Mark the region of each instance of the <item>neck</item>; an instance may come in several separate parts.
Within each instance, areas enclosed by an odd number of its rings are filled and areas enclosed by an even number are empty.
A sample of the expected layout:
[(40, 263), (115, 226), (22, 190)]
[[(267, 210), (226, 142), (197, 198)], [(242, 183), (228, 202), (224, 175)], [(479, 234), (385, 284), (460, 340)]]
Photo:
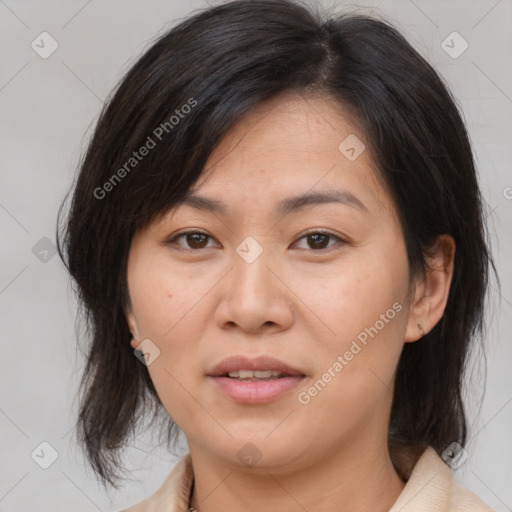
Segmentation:
[(195, 482), (191, 498), (190, 506), (198, 512), (212, 512), (216, 510), (235, 511), (239, 510), (254, 511), (269, 509), (276, 512), (287, 512), (291, 509), (305, 510), (309, 512), (348, 511), (368, 512), (387, 511), (392, 507), (405, 485), (393, 466), (385, 441), (377, 448), (355, 442), (338, 450), (333, 450), (327, 455), (317, 460), (295, 464), (293, 470), (288, 467), (270, 468), (244, 468), (212, 458), (190, 445), (190, 450), (194, 468)]

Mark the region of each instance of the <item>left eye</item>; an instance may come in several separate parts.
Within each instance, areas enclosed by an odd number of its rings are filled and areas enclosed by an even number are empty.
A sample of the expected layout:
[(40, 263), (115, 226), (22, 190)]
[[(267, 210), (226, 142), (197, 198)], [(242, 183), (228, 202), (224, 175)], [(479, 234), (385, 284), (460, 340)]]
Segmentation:
[[(337, 244), (332, 244), (328, 247), (329, 239), (335, 239), (338, 243), (342, 243), (346, 242), (339, 237), (329, 232), (323, 231), (313, 231), (302, 236), (298, 241), (305, 240), (309, 247), (317, 251), (326, 249)], [(197, 231), (188, 231), (177, 235), (166, 243), (171, 244), (176, 244), (179, 239), (184, 238), (189, 247), (184, 247), (180, 245), (182, 248), (195, 250), (208, 248), (206, 244), (209, 238), (213, 240), (213, 238), (205, 233)]]
[[(323, 231), (314, 231), (307, 234), (300, 238), (299, 241), (305, 239), (307, 240), (308, 245), (316, 250), (320, 250), (327, 249), (326, 243), (328, 244), (329, 239), (335, 239), (339, 243), (345, 242), (339, 237), (329, 232)], [(330, 248), (331, 246), (337, 244), (331, 244)]]

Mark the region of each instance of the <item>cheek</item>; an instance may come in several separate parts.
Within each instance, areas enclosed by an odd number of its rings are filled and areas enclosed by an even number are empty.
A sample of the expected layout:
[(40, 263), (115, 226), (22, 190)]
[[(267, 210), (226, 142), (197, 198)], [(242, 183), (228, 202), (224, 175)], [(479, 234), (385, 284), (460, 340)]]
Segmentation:
[(179, 328), (182, 322), (187, 322), (188, 318), (193, 312), (193, 307), (198, 301), (198, 297), (205, 294), (205, 284), (172, 269), (167, 261), (162, 261), (162, 258), (149, 258), (143, 264), (133, 265), (128, 274), (130, 295), (141, 333), (141, 336), (162, 341), (168, 338)]
[(372, 294), (361, 293), (347, 301), (340, 293), (338, 307), (330, 306), (329, 310), (324, 309), (323, 313), (336, 334), (331, 336), (322, 338), (323, 344), (318, 343), (315, 348), (318, 372), (300, 391), (299, 404), (306, 404), (302, 410), (304, 414), (321, 418), (323, 423), (333, 425), (344, 431), (361, 428), (375, 415), (381, 414), (391, 398), (393, 377), (403, 344), (402, 337), (404, 327), (405, 307), (400, 301), (392, 301), (389, 294)]
[[(322, 281), (316, 276), (310, 275), (302, 279), (300, 296), (306, 297), (306, 303), (317, 318), (319, 327), (323, 327), (325, 348), (329, 352), (338, 352), (349, 346), (351, 341), (361, 334), (360, 338), (364, 341), (366, 330), (376, 325), (378, 331), (387, 336), (398, 333), (403, 325), (402, 317), (397, 310), (406, 308), (403, 303), (407, 288), (405, 282), (403, 267), (390, 261), (384, 261), (381, 257), (377, 262), (372, 254), (366, 257), (360, 255), (351, 262), (345, 261), (343, 266), (330, 272), (329, 277)], [(397, 302), (400, 306), (392, 307)]]
[(198, 377), (194, 370), (194, 363), (200, 360), (197, 353), (199, 340), (203, 329), (198, 314), (201, 310), (201, 304), (197, 297), (204, 296), (208, 286), (178, 272), (171, 272), (168, 262), (164, 262), (154, 259), (130, 268), (128, 273), (130, 295), (142, 339), (150, 339), (159, 350), (159, 355), (147, 368), (159, 397), (168, 413), (181, 428), (192, 418), (201, 419), (196, 403), (190, 398), (189, 390), (193, 390)]
[[(371, 403), (382, 399), (390, 386), (403, 343), (403, 338), (406, 322), (407, 263), (405, 253), (394, 251), (388, 253), (371, 248), (354, 259), (332, 274), (338, 276), (315, 289), (313, 280), (308, 286), (309, 292), (304, 291), (312, 300), (312, 307), (322, 321), (319, 325), (327, 325), (330, 329), (323, 328), (324, 335), (317, 338), (316, 352), (321, 363), (319, 387), (323, 396), (317, 402), (327, 404), (331, 401), (338, 403), (345, 412), (358, 404)], [(322, 387), (327, 381), (325, 394)], [(329, 414), (337, 415), (333, 409)]]

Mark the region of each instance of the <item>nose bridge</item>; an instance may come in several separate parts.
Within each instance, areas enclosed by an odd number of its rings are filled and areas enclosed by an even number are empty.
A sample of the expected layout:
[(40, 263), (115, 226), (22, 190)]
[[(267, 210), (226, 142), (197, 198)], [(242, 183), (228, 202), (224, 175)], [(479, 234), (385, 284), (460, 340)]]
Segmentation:
[(293, 316), (286, 295), (286, 289), (274, 274), (278, 264), (272, 257), (272, 250), (265, 248), (255, 237), (247, 237), (236, 248), (232, 257), (231, 270), (228, 280), (222, 290), (221, 302), (216, 316), (220, 325), (235, 324), (247, 332), (256, 332), (265, 325), (271, 324), (283, 328), (292, 324)]
[(236, 248), (233, 256), (234, 264), (234, 281), (235, 287), (245, 292), (262, 293), (263, 289), (270, 285), (270, 271), (269, 266), (272, 266), (269, 256), (271, 252), (268, 248), (264, 248), (263, 244), (253, 236), (247, 236)]

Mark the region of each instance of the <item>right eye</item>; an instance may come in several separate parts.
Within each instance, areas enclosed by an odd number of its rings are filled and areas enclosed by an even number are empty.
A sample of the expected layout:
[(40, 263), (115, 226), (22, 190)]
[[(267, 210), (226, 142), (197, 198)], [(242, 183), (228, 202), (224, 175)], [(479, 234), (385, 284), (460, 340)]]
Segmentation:
[[(209, 239), (214, 239), (205, 233), (198, 231), (189, 230), (184, 232), (179, 233), (171, 239), (166, 242), (166, 245), (173, 244), (178, 245), (181, 249), (195, 250), (209, 248), (205, 246), (205, 242)], [(182, 238), (185, 240), (188, 245), (188, 247), (181, 245), (176, 242)]]

